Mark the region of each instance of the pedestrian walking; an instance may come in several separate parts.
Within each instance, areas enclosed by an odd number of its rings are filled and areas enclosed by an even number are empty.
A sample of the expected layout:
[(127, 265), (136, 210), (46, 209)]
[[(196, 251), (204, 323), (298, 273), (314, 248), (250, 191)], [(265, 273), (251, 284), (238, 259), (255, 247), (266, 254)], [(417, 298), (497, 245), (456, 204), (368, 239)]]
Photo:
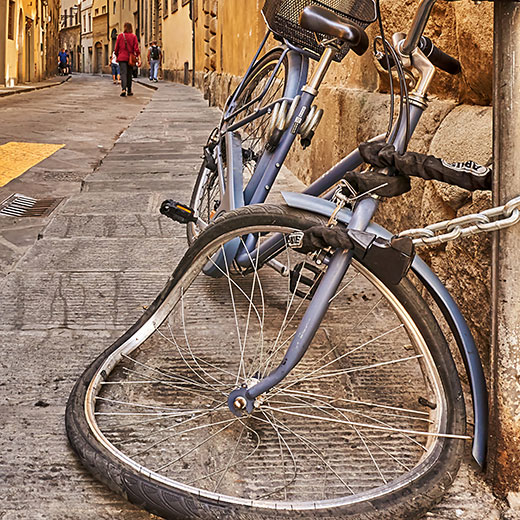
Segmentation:
[(132, 88), (132, 78), (133, 68), (136, 66), (140, 66), (140, 52), (137, 38), (135, 34), (133, 34), (132, 23), (126, 22), (122, 33), (118, 35), (114, 51), (120, 67), (121, 85), (122, 89), (121, 96), (123, 97), (127, 95), (129, 96), (133, 95)]
[(120, 80), (120, 69), (115, 52), (113, 50), (110, 61), (112, 73), (113, 83), (115, 84), (119, 84)]
[(70, 55), (68, 50), (65, 51), (67, 58), (67, 63), (66, 72), (67, 74), (71, 74), (71, 60)]
[(58, 55), (58, 67), (60, 74), (66, 75), (67, 71), (67, 70), (69, 58), (66, 52), (65, 53), (65, 48), (61, 48), (61, 50)]
[(162, 61), (162, 53), (160, 47), (158, 47), (156, 41), (152, 41), (148, 50), (147, 58), (149, 65), (150, 75), (149, 77), (150, 81), (158, 82), (158, 71)]

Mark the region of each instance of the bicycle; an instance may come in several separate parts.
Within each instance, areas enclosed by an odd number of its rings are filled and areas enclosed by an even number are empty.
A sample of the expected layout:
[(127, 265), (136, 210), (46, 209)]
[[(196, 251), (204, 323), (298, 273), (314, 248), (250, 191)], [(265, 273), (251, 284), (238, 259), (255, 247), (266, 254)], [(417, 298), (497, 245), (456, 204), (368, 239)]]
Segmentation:
[[(376, 193), (393, 182), (389, 179), (358, 195), (344, 182), (329, 200), (304, 194), (284, 194), (287, 206), (254, 205), (228, 211), (203, 231), (179, 263), (167, 285), (137, 323), (89, 366), (71, 393), (66, 414), (68, 438), (86, 466), (101, 480), (130, 500), (165, 518), (409, 518), (421, 515), (440, 499), (458, 471), (465, 441), (473, 439), (473, 456), (480, 465), (485, 461), (487, 430), (487, 397), (481, 363), (469, 329), (445, 287), (414, 253), (414, 245), (504, 227), (520, 220), (520, 200), (515, 199), (501, 208), (395, 236), (371, 222), (380, 200)], [(426, 93), (435, 68), (417, 46), (435, 0), (422, 0), (408, 35), (394, 34), (395, 66), (401, 58), (421, 74), (410, 100), (410, 118), (400, 118), (390, 135), (397, 149), (403, 150), (425, 106)], [(417, 285), (429, 292), (448, 323), (461, 352), (471, 385), (475, 422), (473, 437), (467, 434), (464, 401), (459, 377), (444, 335)], [(340, 162), (318, 182), (319, 193), (327, 192), (361, 160), (358, 149)], [(195, 224), (198, 218), (190, 208), (170, 206), (168, 213)], [(322, 246), (309, 246), (305, 241), (316, 228), (332, 234)], [(437, 51), (441, 64), (454, 62)]]

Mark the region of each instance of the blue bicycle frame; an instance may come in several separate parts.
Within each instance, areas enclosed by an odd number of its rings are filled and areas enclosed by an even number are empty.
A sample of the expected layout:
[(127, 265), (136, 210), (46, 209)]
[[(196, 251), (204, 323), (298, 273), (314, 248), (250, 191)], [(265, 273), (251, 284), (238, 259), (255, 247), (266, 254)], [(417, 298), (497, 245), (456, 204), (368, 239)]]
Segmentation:
[[(241, 126), (270, 111), (279, 99), (247, 118), (226, 128), (224, 141), (226, 148), (227, 168), (222, 165), (222, 150), (217, 150), (217, 163), (223, 196), (220, 210), (227, 211), (245, 205), (264, 202), (297, 135), (300, 123), (304, 120), (315, 98), (314, 94), (304, 91), (289, 127), (274, 150), (264, 152), (248, 185), (242, 190), (242, 148), (240, 138), (236, 132)], [(422, 260), (416, 257), (411, 268), (431, 294), (451, 328), (463, 359), (471, 387), (475, 423), (472, 454), (479, 465), (484, 466), (487, 447), (488, 421), (487, 391), (481, 361), (470, 331), (459, 309), (441, 282)], [(256, 385), (246, 391), (238, 390), (251, 406), (255, 398), (282, 380), (304, 355), (328, 307), (328, 303), (349, 267), (352, 257), (350, 252), (335, 251), (326, 271), (281, 365)], [(336, 205), (326, 200), (333, 194), (332, 187), (342, 179), (346, 172), (353, 170), (363, 163), (358, 148), (340, 161), (300, 194), (283, 194), (288, 205), (326, 216), (331, 215)], [(204, 272), (211, 276), (220, 276), (233, 261), (246, 268), (258, 255), (269, 258), (279, 247), (279, 238), (273, 237), (262, 244), (260, 250), (256, 250), (256, 238), (252, 234), (244, 240), (237, 238), (224, 245), (224, 251), (218, 254), (204, 267)], [(337, 218), (351, 229), (368, 230), (386, 238), (392, 237), (389, 232), (369, 222), (378, 207), (377, 199), (370, 197), (360, 200), (352, 213), (342, 209)], [(287, 57), (289, 64), (287, 82), (298, 85), (299, 91), (303, 87), (307, 74), (307, 60), (299, 53), (285, 46), (281, 60)], [(422, 104), (411, 102), (408, 131), (403, 121), (393, 129), (395, 149), (403, 151), (406, 144), (406, 134), (412, 135), (425, 108)], [(233, 103), (240, 91), (240, 87), (227, 105), (224, 122), (231, 120), (235, 115)], [(231, 404), (238, 394), (232, 393), (229, 400)]]

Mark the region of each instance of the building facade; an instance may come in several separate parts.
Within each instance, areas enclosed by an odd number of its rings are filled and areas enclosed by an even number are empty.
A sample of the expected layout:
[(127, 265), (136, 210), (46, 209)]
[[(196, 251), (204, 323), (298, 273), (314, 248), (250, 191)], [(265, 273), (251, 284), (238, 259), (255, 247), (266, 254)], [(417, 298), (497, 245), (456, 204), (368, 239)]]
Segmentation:
[(0, 0), (0, 85), (12, 86), (16, 84), (39, 81), (55, 73), (57, 69), (58, 38), (59, 22), (59, 0)]
[(189, 0), (163, 0), (164, 4), (164, 10), (162, 16), (162, 45), (163, 57), (162, 70), (164, 79), (186, 83), (191, 83), (191, 74), (193, 59), (193, 40), (192, 35), (193, 29), (191, 17), (192, 7)]
[(111, 51), (109, 48), (109, 23), (108, 14), (109, 2), (106, 0), (93, 0), (92, 9), (92, 15), (93, 25), (92, 29), (93, 51), (93, 73), (107, 73), (109, 68), (109, 59)]
[(93, 73), (93, 53), (92, 8), (93, 0), (82, 0), (80, 6), (80, 21), (81, 31), (80, 35), (81, 57), (81, 66), (80, 68), (81, 72), (89, 73)]
[(142, 59), (141, 74), (149, 74), (149, 67), (146, 58), (151, 42), (155, 40), (160, 47), (163, 48), (162, 33), (162, 28), (163, 16), (167, 16), (170, 9), (174, 10), (174, 5), (178, 3), (174, 0), (138, 0), (137, 6), (138, 8), (137, 26), (136, 33), (139, 40)]
[(60, 48), (65, 48), (69, 55), (71, 70), (78, 73), (80, 69), (80, 57), (81, 53), (80, 38), (80, 4), (75, 0), (61, 0), (60, 23)]
[(110, 0), (109, 25), (110, 47), (111, 52), (114, 49), (118, 34), (122, 32), (124, 24), (128, 22), (132, 24), (134, 33), (139, 37), (138, 27), (139, 17), (137, 16), (138, 8), (138, 4), (137, 0)]

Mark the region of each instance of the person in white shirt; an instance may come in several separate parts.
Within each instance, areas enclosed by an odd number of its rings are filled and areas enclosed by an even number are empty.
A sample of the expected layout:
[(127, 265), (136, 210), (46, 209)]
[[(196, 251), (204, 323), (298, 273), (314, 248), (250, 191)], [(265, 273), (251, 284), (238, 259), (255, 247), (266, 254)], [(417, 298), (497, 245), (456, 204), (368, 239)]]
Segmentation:
[(114, 51), (111, 56), (110, 63), (111, 64), (113, 83), (115, 84), (119, 84), (120, 82), (120, 70), (119, 65)]

